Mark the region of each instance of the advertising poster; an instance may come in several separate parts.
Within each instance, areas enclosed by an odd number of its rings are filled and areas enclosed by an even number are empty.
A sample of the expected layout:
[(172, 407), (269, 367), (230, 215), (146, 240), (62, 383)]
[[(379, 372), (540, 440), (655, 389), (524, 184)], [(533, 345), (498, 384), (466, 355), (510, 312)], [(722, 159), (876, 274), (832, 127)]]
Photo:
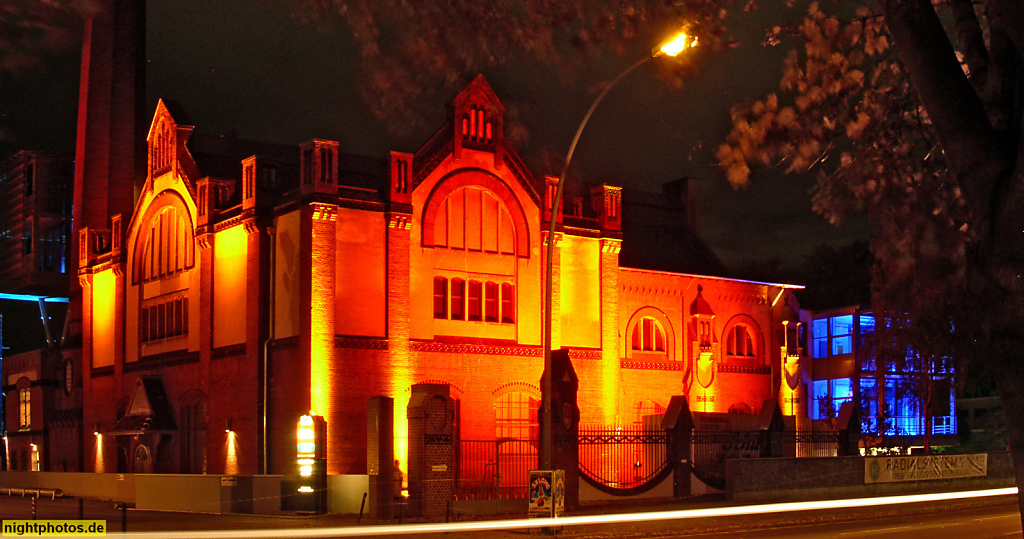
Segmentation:
[(554, 480), (553, 471), (547, 470), (542, 471), (538, 470), (533, 470), (529, 472), (529, 507), (528, 516), (531, 518), (549, 518), (553, 516), (553, 503), (552, 496)]

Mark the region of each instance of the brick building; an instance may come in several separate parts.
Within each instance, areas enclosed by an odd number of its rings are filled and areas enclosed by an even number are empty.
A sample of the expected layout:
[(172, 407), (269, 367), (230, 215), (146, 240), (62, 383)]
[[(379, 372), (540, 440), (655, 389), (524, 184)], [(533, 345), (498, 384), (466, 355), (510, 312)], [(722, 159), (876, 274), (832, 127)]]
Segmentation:
[[(295, 149), (192, 135), (182, 112), (161, 101), (149, 126), (146, 180), (132, 215), (111, 215), (108, 227), (83, 227), (78, 236), (82, 306), (84, 418), (83, 450), (86, 470), (200, 473), (287, 473), (293, 466), (295, 421), (310, 409), (327, 420), (329, 473), (366, 473), (366, 411), (368, 398), (381, 394), (395, 398), (396, 458), (406, 465), (406, 408), (413, 383), (446, 383), (457, 402), (457, 430), (463, 439), (535, 438), (540, 389), (544, 237), (555, 178), (536, 179), (503, 139), (503, 106), (482, 76), (478, 77), (450, 103), (447, 123), (414, 154), (391, 152), (382, 160), (345, 155), (337, 142), (315, 138)], [(620, 266), (620, 249), (629, 249), (621, 216), (652, 211), (649, 196), (632, 196), (639, 203), (624, 209), (622, 188), (603, 184), (559, 211), (554, 280), (554, 347), (569, 347), (579, 378), (582, 422), (631, 424), (665, 407), (671, 395), (687, 395), (695, 411), (758, 413), (766, 398), (798, 403), (804, 393), (797, 334), (800, 313), (790, 286), (666, 271), (665, 264), (718, 265), (706, 249), (649, 258), (662, 264), (655, 270)], [(665, 188), (678, 219), (675, 236), (696, 245), (694, 189), (678, 182)]]
[(75, 352), (61, 349), (68, 299), (71, 204), (74, 163), (70, 155), (58, 152), (23, 150), (0, 163), (0, 253), (5, 262), (0, 269), (0, 365), (3, 371), (0, 429), (4, 434), (4, 444), (0, 451), (0, 469), (41, 470), (78, 470), (80, 465), (79, 444), (81, 422), (80, 393), (74, 382), (78, 358)]

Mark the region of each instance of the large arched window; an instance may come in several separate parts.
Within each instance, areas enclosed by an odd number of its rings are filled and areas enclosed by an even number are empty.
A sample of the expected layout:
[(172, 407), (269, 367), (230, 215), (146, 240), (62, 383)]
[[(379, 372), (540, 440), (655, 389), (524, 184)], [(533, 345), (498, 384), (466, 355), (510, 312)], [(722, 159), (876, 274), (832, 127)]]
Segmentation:
[(133, 282), (142, 282), (154, 280), (169, 276), (194, 266), (195, 248), (193, 223), (188, 209), (178, 193), (164, 192), (154, 200), (146, 217), (139, 228), (133, 266)]
[(631, 347), (633, 351), (666, 352), (666, 343), (665, 330), (657, 320), (652, 317), (644, 317), (634, 326), (631, 341)]
[(500, 439), (539, 440), (539, 426), (538, 413), (540, 406), (540, 400), (529, 393), (518, 391), (512, 391), (501, 394), (495, 401), (496, 437)]

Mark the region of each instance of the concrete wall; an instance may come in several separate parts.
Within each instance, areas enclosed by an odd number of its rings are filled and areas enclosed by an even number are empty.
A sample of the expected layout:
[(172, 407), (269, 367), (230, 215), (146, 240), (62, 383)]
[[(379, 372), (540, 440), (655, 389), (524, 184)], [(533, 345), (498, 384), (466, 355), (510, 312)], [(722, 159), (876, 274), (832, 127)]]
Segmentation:
[[(360, 510), (363, 494), (369, 492), (369, 475), (334, 475), (328, 476), (328, 513), (336, 513), (358, 514)], [(367, 505), (363, 512), (370, 510)]]
[(727, 486), (727, 499), (740, 502), (773, 502), (850, 497), (868, 497), (962, 490), (975, 490), (1015, 486), (1011, 456), (1008, 452), (989, 452), (987, 460), (987, 477), (920, 481), (864, 484), (864, 459), (860, 457), (739, 459), (728, 460), (726, 464)]
[(673, 498), (673, 492), (674, 476), (670, 473), (663, 481), (649, 490), (641, 494), (630, 496), (618, 496), (604, 492), (592, 486), (585, 480), (581, 478), (579, 482), (578, 492), (581, 505), (614, 501), (646, 499), (669, 499)]
[(0, 472), (0, 487), (61, 489), (64, 495), (127, 502), (139, 509), (215, 513), (278, 513), (281, 508), (281, 476), (237, 476), (158, 474), (110, 474), (35, 472), (8, 472)]
[(81, 473), (0, 471), (0, 487), (61, 489), (64, 495), (69, 496), (85, 497), (134, 503), (136, 499), (135, 474), (107, 474)]

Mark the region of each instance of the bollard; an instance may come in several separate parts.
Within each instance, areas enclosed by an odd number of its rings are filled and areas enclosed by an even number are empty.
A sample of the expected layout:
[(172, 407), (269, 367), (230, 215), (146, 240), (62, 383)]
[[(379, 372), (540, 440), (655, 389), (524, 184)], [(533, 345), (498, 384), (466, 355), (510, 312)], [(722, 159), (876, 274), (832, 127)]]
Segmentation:
[(84, 499), (80, 497), (78, 499), (78, 520), (84, 520)]
[(122, 532), (127, 532), (127, 503), (123, 502), (115, 503), (115, 509), (121, 509), (121, 524)]
[(357, 525), (360, 523), (363, 513), (368, 494), (367, 492), (364, 492), (362, 499), (358, 517), (357, 518)]

